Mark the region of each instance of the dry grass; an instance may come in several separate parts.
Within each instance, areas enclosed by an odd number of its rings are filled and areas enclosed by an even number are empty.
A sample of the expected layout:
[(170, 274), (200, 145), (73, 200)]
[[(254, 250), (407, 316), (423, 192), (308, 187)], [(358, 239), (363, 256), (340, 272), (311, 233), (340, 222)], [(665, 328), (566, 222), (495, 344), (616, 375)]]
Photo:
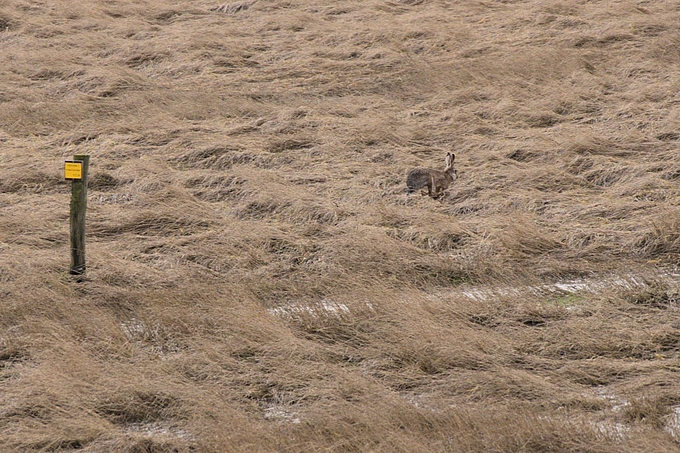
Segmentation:
[[(680, 298), (676, 270), (680, 251), (679, 127), (680, 11), (675, 2), (487, 1), (241, 1), (227, 4), (183, 0), (86, 2), (14, 0), (0, 4), (0, 328), (0, 447), (1, 451), (166, 452), (278, 451), (389, 452), (663, 452), (680, 450)], [(91, 154), (87, 278), (79, 283), (68, 277), (68, 185), (61, 177), (62, 162), (77, 153)], [(455, 151), (459, 179), (442, 201), (406, 195), (405, 176), (410, 168), (440, 166), (448, 150)]]

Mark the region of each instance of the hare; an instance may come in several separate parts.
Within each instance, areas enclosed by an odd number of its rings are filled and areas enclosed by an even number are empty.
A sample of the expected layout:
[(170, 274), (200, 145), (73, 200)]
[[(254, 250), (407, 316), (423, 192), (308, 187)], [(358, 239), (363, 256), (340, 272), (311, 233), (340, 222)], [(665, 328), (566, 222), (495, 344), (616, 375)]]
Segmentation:
[(409, 195), (417, 190), (427, 188), (427, 192), (421, 191), (422, 196), (427, 195), (435, 199), (439, 198), (452, 183), (457, 180), (457, 170), (453, 167), (455, 156), (453, 153), (447, 153), (445, 160), (445, 165), (444, 171), (426, 168), (418, 168), (411, 170), (408, 174), (406, 181)]

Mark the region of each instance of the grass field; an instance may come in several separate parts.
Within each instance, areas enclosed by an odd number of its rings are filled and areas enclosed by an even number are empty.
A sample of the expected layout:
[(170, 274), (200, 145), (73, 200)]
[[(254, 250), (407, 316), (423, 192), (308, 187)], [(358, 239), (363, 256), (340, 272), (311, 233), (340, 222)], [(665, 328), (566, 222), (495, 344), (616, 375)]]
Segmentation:
[[(0, 5), (0, 452), (536, 452), (680, 452), (680, 8), (675, 1), (401, 0), (249, 0), (223, 4), (202, 0), (102, 1), (6, 0)], [(69, 276), (69, 183), (63, 179), (63, 162), (76, 154), (90, 154), (86, 278), (81, 282)], [(441, 200), (406, 194), (405, 175), (414, 167), (442, 168), (448, 151), (455, 152), (458, 180)]]

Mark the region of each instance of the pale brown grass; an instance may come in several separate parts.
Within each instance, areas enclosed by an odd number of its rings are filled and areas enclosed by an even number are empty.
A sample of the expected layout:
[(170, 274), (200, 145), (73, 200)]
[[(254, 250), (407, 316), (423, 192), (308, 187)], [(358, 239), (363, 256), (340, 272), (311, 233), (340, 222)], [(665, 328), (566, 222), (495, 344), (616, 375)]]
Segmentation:
[[(166, 452), (278, 451), (467, 452), (642, 452), (679, 450), (680, 428), (678, 255), (680, 248), (678, 93), (680, 86), (680, 11), (673, 2), (397, 1), (338, 2), (261, 0), (223, 4), (206, 1), (86, 2), (14, 0), (0, 4), (0, 376), (0, 447), (1, 451)], [(68, 276), (68, 185), (61, 177), (62, 161), (79, 152), (91, 155), (86, 279), (77, 282)], [(455, 152), (459, 178), (442, 201), (406, 195), (405, 176), (412, 167), (439, 167), (447, 151)], [(559, 281), (580, 289), (556, 290)]]

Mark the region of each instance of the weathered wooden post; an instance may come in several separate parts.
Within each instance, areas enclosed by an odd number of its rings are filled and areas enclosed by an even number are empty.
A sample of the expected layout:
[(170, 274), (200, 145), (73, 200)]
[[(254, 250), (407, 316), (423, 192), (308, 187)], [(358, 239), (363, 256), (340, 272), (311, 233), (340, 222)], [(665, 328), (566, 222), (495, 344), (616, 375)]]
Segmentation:
[(72, 181), (72, 189), (70, 205), (70, 233), (71, 259), (70, 274), (75, 275), (83, 275), (86, 269), (85, 246), (85, 234), (87, 199), (87, 178), (90, 155), (74, 155), (74, 160), (65, 162), (65, 178)]

